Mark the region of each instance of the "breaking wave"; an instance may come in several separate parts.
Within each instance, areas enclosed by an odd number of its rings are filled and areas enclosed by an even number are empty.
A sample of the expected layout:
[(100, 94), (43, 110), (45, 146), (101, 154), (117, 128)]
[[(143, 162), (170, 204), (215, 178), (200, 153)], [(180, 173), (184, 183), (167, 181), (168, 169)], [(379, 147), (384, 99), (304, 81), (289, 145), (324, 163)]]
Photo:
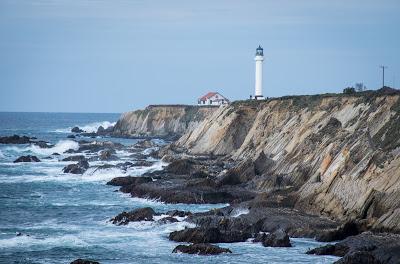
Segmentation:
[[(101, 122), (96, 122), (84, 125), (75, 125), (77, 126), (81, 129), (88, 133), (92, 133), (97, 132), (98, 129), (101, 125), (103, 128), (107, 128), (116, 124), (116, 122), (103, 121)], [(67, 128), (57, 129), (52, 132), (63, 133), (70, 133), (73, 127), (69, 127)]]
[(29, 151), (36, 154), (41, 155), (50, 155), (53, 153), (60, 153), (60, 154), (70, 149), (76, 150), (79, 148), (79, 144), (77, 142), (69, 140), (61, 140), (54, 146), (50, 148), (40, 148), (39, 146), (32, 144), (30, 146), (22, 148), (13, 146), (14, 147), (11, 147), (7, 148), (16, 152), (25, 152)]

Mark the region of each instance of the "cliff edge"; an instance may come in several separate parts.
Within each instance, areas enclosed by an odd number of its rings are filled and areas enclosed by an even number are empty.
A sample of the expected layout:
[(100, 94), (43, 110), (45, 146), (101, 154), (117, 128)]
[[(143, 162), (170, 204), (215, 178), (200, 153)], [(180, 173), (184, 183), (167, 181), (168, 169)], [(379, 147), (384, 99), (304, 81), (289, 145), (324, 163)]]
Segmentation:
[(177, 105), (150, 105), (143, 110), (139, 110), (123, 113), (117, 122), (113, 130), (113, 135), (116, 136), (143, 137), (175, 138), (194, 128), (208, 116), (218, 109), (218, 107), (212, 106), (203, 106)]
[(378, 92), (366, 92), (353, 95), (325, 95), (285, 97), (261, 101), (239, 101), (213, 112), (193, 129), (185, 134), (169, 148), (182, 150), (191, 155), (202, 155), (223, 156), (225, 160), (233, 160), (238, 164), (236, 168), (260, 165), (263, 169), (243, 178), (249, 169), (238, 170), (241, 177), (229, 184), (241, 184), (265, 194), (283, 190), (295, 198), (295, 208), (308, 212), (331, 217), (339, 220), (366, 219), (376, 230), (400, 232), (400, 93), (396, 91), (380, 91)]

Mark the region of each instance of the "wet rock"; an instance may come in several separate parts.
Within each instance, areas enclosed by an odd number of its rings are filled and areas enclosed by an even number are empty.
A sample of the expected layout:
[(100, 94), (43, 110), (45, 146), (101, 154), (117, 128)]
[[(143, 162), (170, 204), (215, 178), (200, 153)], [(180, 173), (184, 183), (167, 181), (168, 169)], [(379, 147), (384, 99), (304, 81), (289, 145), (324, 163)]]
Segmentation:
[(106, 149), (108, 150), (104, 150), (100, 151), (99, 160), (106, 161), (104, 160), (109, 160), (116, 159), (116, 158), (113, 154), (117, 153), (114, 151), (116, 150)]
[(187, 211), (173, 210), (169, 211), (168, 210), (167, 215), (168, 215), (172, 217), (183, 217), (187, 216), (192, 215), (192, 213)]
[(153, 209), (149, 207), (144, 207), (146, 208), (141, 208), (128, 212), (123, 212), (119, 214), (115, 217), (111, 219), (112, 223), (118, 225), (126, 225), (130, 222), (141, 221), (153, 221), (153, 217), (156, 213)]
[(75, 152), (84, 152), (84, 151), (93, 153), (98, 152), (102, 150), (117, 150), (122, 149), (125, 147), (123, 145), (119, 143), (115, 143), (110, 141), (95, 141), (91, 142), (85, 141), (81, 140), (83, 141), (79, 141), (79, 149)]
[(166, 169), (167, 172), (172, 173), (178, 175), (188, 175), (193, 171), (193, 167), (195, 163), (191, 160), (187, 159), (182, 159), (174, 161), (167, 166)]
[(197, 171), (191, 174), (191, 177), (196, 178), (208, 178), (210, 175), (202, 170), (198, 171)]
[(154, 142), (150, 140), (144, 140), (137, 142), (134, 146), (135, 148), (139, 148), (144, 149), (150, 148), (155, 146)]
[(73, 155), (75, 156), (70, 156), (63, 159), (61, 160), (64, 161), (82, 161), (86, 160), (85, 156), (83, 155)]
[(83, 259), (77, 259), (73, 261), (69, 264), (101, 264), (98, 262), (93, 260)]
[(78, 174), (82, 174), (89, 168), (89, 164), (87, 160), (82, 160), (75, 164), (71, 164), (64, 167), (63, 170), (64, 173)]
[(77, 127), (73, 127), (71, 130), (72, 133), (81, 133), (85, 132), (85, 131), (76, 126)]
[(26, 136), (12, 135), (14, 136), (10, 136), (0, 137), (0, 144), (27, 144), (32, 142), (31, 140), (32, 138)]
[(110, 126), (106, 128), (102, 127), (104, 126), (99, 126), (99, 128), (97, 130), (96, 134), (98, 135), (105, 136), (103, 135), (108, 135), (112, 134), (113, 130), (114, 127), (112, 126)]
[(134, 164), (135, 168), (136, 166), (141, 167), (149, 167), (153, 165), (154, 163), (155, 162), (144, 160), (138, 160), (140, 161), (136, 161)]
[(265, 247), (290, 247), (292, 246), (290, 242), (290, 240), (288, 234), (281, 229), (278, 229), (278, 230), (274, 232), (269, 234), (265, 234), (261, 235), (258, 239), (262, 244)]
[(149, 182), (153, 181), (152, 180), (152, 178), (148, 177), (137, 177), (128, 176), (124, 177), (117, 177), (112, 179), (111, 181), (107, 182), (107, 185), (118, 186), (125, 186), (135, 184), (133, 185)]
[(55, 146), (47, 143), (49, 142), (41, 141), (36, 141), (31, 143), (33, 143), (33, 144), (41, 148), (50, 148)]
[(176, 218), (168, 216), (169, 217), (165, 217), (157, 221), (157, 222), (161, 224), (165, 224), (178, 222), (180, 221), (176, 219)]
[(371, 252), (363, 251), (359, 251), (357, 252), (351, 253), (347, 255), (341, 259), (335, 262), (335, 264), (380, 264), (383, 262), (381, 262), (375, 258), (375, 257)]
[(232, 253), (229, 249), (225, 248), (222, 248), (218, 246), (209, 244), (207, 243), (198, 243), (200, 244), (183, 245), (179, 245), (171, 252), (174, 253), (197, 254), (200, 255), (215, 255), (223, 253)]
[(18, 158), (15, 161), (14, 159), (14, 163), (25, 162), (40, 162), (40, 159), (35, 156), (29, 155), (25, 156), (22, 156)]
[(168, 239), (178, 242), (203, 243), (224, 243), (243, 242), (250, 238), (251, 234), (246, 232), (236, 231), (228, 231), (222, 232), (217, 228), (201, 228), (195, 227), (197, 228), (187, 228), (183, 230), (171, 232)]
[(60, 156), (60, 154), (56, 152), (54, 153), (51, 154), (55, 156)]
[(345, 239), (347, 237), (357, 235), (367, 230), (367, 228), (366, 223), (353, 221), (350, 221), (333, 230), (329, 230), (317, 236), (316, 239), (317, 241), (326, 242), (336, 241)]
[[(370, 232), (365, 232), (355, 236), (351, 236), (333, 245), (328, 245), (310, 250), (306, 254), (327, 255), (332, 255), (341, 257), (345, 257), (337, 263), (355, 263), (350, 261), (360, 259), (369, 261), (373, 261), (371, 263), (385, 263), (392, 264), (399, 263), (400, 257), (400, 235), (398, 234), (378, 233), (374, 234)], [(368, 263), (370, 262), (358, 262), (361, 263)]]
[(68, 135), (67, 138), (72, 139), (76, 138), (76, 136), (74, 135)]

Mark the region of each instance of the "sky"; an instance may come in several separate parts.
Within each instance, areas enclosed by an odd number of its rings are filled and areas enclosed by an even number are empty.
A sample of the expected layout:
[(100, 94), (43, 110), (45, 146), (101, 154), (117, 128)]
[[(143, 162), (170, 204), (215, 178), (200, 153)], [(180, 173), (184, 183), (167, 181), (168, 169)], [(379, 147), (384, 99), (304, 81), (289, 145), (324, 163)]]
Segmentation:
[(0, 0), (0, 111), (57, 112), (121, 112), (142, 108), (150, 104), (195, 104), (200, 96), (210, 91), (217, 91), (232, 100), (247, 99), (254, 91), (255, 50), (259, 44), (264, 48), (263, 94), (268, 97), (335, 92), (340, 92), (346, 87), (362, 81), (370, 90), (382, 87), (382, 75), (379, 65), (388, 65), (385, 74), (386, 85), (400, 87), (400, 0), (394, 0), (345, 0), (326, 1), (318, 0), (282, 0), (278, 1), (258, 0), (188, 0), (184, 1), (166, 0)]

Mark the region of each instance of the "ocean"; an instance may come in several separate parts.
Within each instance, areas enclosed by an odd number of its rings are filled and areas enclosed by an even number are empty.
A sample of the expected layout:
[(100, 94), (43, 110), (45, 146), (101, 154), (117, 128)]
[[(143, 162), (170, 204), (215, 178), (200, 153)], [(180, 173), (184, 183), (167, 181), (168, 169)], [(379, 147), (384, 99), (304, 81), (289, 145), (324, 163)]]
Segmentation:
[[(332, 263), (339, 258), (328, 256), (311, 256), (303, 253), (310, 249), (324, 244), (311, 239), (291, 238), (293, 248), (267, 248), (258, 243), (248, 242), (218, 245), (229, 248), (234, 253), (215, 256), (201, 256), (170, 253), (178, 244), (168, 240), (168, 233), (193, 225), (184, 221), (175, 223), (163, 224), (145, 221), (132, 223), (126, 226), (115, 226), (108, 220), (123, 211), (150, 206), (157, 212), (165, 212), (175, 209), (199, 212), (225, 206), (225, 204), (203, 205), (167, 204), (154, 200), (134, 198), (117, 191), (118, 187), (106, 185), (106, 182), (117, 176), (139, 176), (148, 171), (162, 169), (165, 164), (157, 159), (151, 167), (136, 167), (125, 171), (115, 168), (96, 170), (93, 166), (82, 175), (66, 174), (62, 172), (63, 167), (74, 162), (59, 161), (70, 154), (62, 153), (70, 148), (76, 149), (78, 145), (73, 139), (66, 139), (72, 127), (78, 126), (89, 132), (96, 131), (101, 124), (105, 128), (118, 120), (119, 114), (57, 113), (22, 113), (0, 112), (0, 136), (9, 136), (15, 134), (36, 137), (54, 144), (53, 148), (43, 149), (30, 144), (20, 145), (0, 144), (0, 263), (69, 263), (78, 258), (89, 258), (103, 263), (286, 263)], [(123, 151), (117, 151), (118, 161), (99, 161), (89, 162), (92, 166), (132, 160), (129, 154)], [(20, 155), (36, 155), (42, 161), (35, 163), (13, 163)], [(108, 138), (81, 138), (87, 140), (108, 140), (128, 145), (136, 143), (136, 139)], [(56, 151), (61, 156), (53, 156)]]

